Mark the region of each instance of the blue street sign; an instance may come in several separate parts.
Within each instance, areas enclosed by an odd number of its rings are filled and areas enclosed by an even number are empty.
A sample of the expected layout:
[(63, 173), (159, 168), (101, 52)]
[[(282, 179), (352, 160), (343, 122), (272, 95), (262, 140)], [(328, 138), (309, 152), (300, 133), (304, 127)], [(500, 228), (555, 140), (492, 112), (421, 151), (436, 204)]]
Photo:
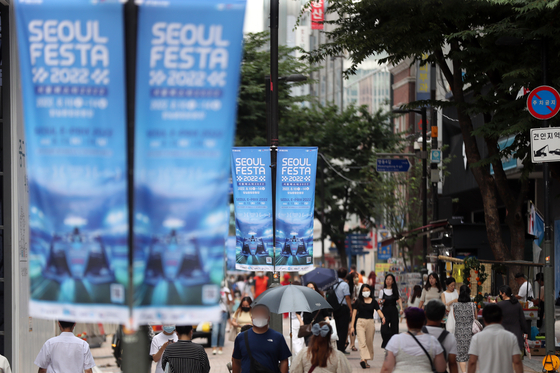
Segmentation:
[[(386, 260), (392, 257), (392, 244), (389, 244), (389, 245), (378, 247), (378, 259), (381, 260)], [(381, 245), (380, 243), (379, 246)]]
[(442, 159), (442, 151), (438, 149), (433, 149), (435, 150), (431, 150), (431, 163), (441, 163)]
[(411, 165), (408, 159), (377, 159), (377, 172), (408, 172), (411, 166)]

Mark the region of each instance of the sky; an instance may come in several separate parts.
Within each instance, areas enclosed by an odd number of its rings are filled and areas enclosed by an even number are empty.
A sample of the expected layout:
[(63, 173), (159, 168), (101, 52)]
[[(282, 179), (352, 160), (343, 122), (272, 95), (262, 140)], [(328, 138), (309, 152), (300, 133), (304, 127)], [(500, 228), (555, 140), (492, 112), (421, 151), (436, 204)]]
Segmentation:
[(263, 0), (247, 0), (247, 4), (246, 8), (244, 28), (244, 33), (254, 32), (258, 32), (263, 31)]

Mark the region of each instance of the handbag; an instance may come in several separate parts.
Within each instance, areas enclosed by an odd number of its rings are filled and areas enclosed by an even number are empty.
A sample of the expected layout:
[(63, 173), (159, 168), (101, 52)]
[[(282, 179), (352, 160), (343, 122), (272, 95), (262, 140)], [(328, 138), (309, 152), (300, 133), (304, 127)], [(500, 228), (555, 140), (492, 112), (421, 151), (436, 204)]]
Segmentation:
[(228, 338), (229, 341), (234, 342), (238, 334), (237, 331), (237, 327), (232, 327), (232, 328), (229, 333)]
[(424, 352), (428, 358), (430, 363), (431, 368), (433, 373), (438, 373), (433, 364), (432, 358), (424, 347), (418, 340), (411, 332), (408, 332), (421, 348)]
[(472, 334), (474, 335), (482, 331), (483, 329), (483, 327), (481, 323), (477, 320), (476, 313), (474, 307), (474, 303), (472, 303), (473, 307), (473, 311), (475, 316), (473, 320), (472, 330)]
[(314, 322), (320, 312), (320, 310), (318, 310), (315, 316), (312, 320), (310, 324), (305, 324), (300, 326), (297, 337), (300, 338), (306, 338), (312, 334), (312, 332), (311, 330)]
[(338, 341), (339, 339), (337, 331), (336, 323), (334, 319), (330, 317), (329, 321), (328, 321), (331, 327), (332, 331), (331, 337), (331, 341)]
[(248, 335), (248, 331), (247, 331), (243, 333), (246, 347), (251, 362), (250, 367), (250, 373), (276, 373), (253, 358), (249, 345)]

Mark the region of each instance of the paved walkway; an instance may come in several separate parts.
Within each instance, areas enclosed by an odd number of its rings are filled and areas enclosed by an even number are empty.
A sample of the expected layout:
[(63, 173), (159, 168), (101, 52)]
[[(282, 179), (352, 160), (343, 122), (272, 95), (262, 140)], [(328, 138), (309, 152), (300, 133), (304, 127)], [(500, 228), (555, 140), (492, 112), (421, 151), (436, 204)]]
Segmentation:
[[(103, 372), (110, 373), (121, 373), (120, 369), (116, 367), (115, 360), (112, 355), (112, 350), (110, 342), (110, 337), (107, 342), (100, 348), (91, 350), (98, 368), (93, 373), (99, 373)], [(226, 341), (223, 355), (212, 355), (212, 349), (206, 349), (209, 357), (211, 368), (211, 373), (229, 373), (227, 367), (227, 363), (231, 361), (231, 357), (233, 349), (233, 342)], [(374, 342), (374, 360), (369, 362), (371, 368), (365, 370), (365, 373), (376, 373), (380, 372), (384, 358), (384, 350), (380, 348), (381, 342), (381, 336), (379, 330), (381, 324), (376, 324), (376, 332)], [(524, 372), (529, 373), (541, 372), (542, 368), (542, 357), (533, 357), (533, 360), (524, 360)], [(353, 368), (353, 372), (364, 372), (359, 363), (360, 361), (359, 352), (352, 352), (347, 357), (350, 363)], [(288, 345), (290, 344), (288, 331), (289, 329), (289, 323), (285, 319), (284, 328), (284, 332)], [(400, 325), (401, 332), (406, 330), (406, 325), (403, 321)], [(155, 372), (155, 364), (152, 364), (152, 372)], [(195, 340), (195, 342), (205, 342), (202, 340)]]

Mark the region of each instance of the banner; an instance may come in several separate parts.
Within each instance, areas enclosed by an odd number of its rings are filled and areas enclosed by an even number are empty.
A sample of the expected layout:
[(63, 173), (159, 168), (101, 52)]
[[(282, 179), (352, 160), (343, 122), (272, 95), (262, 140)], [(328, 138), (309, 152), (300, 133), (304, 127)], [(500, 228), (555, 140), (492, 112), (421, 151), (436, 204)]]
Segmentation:
[(236, 269), (251, 271), (273, 271), (273, 248), (272, 215), (272, 198), (270, 156), (270, 147), (237, 147), (232, 149), (232, 176), (233, 180), (236, 229)]
[(323, 22), (325, 21), (324, 14), (324, 0), (312, 0), (311, 3), (311, 30), (323, 30), (324, 26)]
[(313, 235), (315, 187), (318, 151), (316, 147), (301, 148), (297, 147), (279, 147), (277, 162), (276, 222), (276, 246), (279, 252), (276, 257), (276, 271), (299, 271), (311, 269), (313, 265)]
[[(107, 322), (124, 323), (128, 318), (128, 309), (125, 305), (125, 291), (128, 275), (128, 251), (126, 137), (124, 66), (123, 4), (117, 1), (92, 2), (88, 0), (46, 0), (34, 2), (18, 0), (15, 8), (16, 14), (26, 139), (20, 140), (20, 154), (26, 156), (29, 193), (30, 250), (29, 263), (30, 297), (29, 316), (48, 319), (68, 319), (81, 322)], [(21, 150), (24, 146), (28, 149), (26, 155)]]
[(220, 284), (223, 278), (225, 238), (228, 232), (229, 211), (228, 200), (230, 153), (233, 141), (242, 50), (242, 35), (245, 7), (245, 0), (169, 0), (164, 2), (143, 2), (139, 4), (137, 67), (135, 153), (135, 255), (136, 285), (134, 314), (136, 323), (157, 322), (192, 325), (200, 322), (220, 320)]

